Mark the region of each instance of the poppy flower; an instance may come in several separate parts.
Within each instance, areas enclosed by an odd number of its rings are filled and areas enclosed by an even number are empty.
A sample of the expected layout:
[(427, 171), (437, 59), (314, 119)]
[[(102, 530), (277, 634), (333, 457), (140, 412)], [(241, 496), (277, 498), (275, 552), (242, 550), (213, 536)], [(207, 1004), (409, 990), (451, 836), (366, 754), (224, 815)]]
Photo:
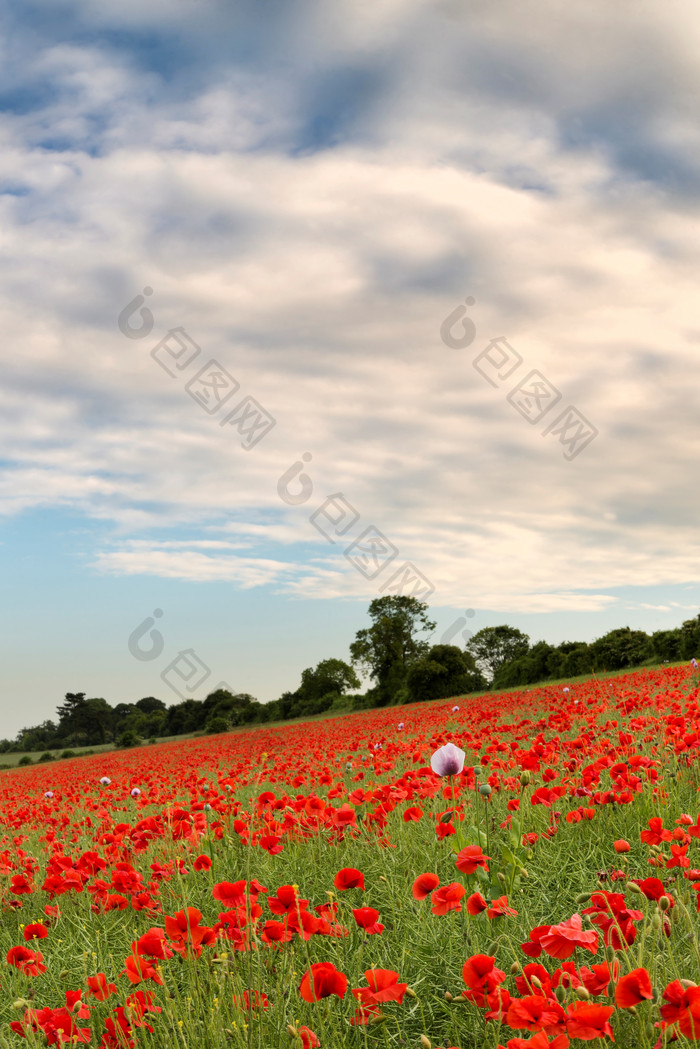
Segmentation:
[(358, 925), (368, 934), (381, 934), (385, 927), (378, 923), (379, 913), (376, 909), (369, 907), (364, 907), (357, 909), (353, 909), (352, 913)]
[(164, 916), (165, 930), (174, 950), (186, 957), (191, 953), (196, 957), (201, 955), (202, 947), (213, 944), (216, 938), (216, 934), (212, 928), (199, 926), (202, 915), (200, 911), (192, 907), (188, 907), (174, 914), (174, 916)]
[(301, 1041), (302, 1049), (317, 1049), (321, 1044), (316, 1034), (311, 1029), (304, 1025), (303, 1025), (298, 1028), (298, 1034)]
[(430, 765), (433, 772), (437, 775), (442, 777), (447, 776), (453, 776), (462, 772), (467, 753), (449, 742), (434, 752), (430, 761)]
[(395, 1001), (401, 1005), (408, 984), (399, 982), (399, 975), (396, 971), (381, 969), (369, 969), (364, 974), (368, 984), (367, 988), (353, 989), (352, 993), (361, 1005), (384, 1003), (390, 1001)]
[(487, 909), (488, 905), (482, 894), (478, 892), (475, 892), (468, 897), (465, 905), (468, 914), (474, 916), (482, 912)]
[(614, 1006), (604, 1006), (596, 1003), (582, 1001), (570, 1004), (567, 1008), (567, 1018), (566, 1031), (569, 1036), (583, 1040), (591, 1040), (608, 1036), (614, 1041), (614, 1035), (609, 1020), (615, 1010)]
[(152, 980), (158, 984), (163, 985), (163, 980), (160, 974), (157, 963), (152, 962), (151, 960), (131, 953), (125, 960), (125, 968), (120, 975), (126, 975), (129, 980), (132, 984), (137, 984), (145, 980)]
[(132, 949), (135, 954), (152, 958), (162, 960), (172, 957), (173, 953), (167, 945), (165, 930), (158, 928), (151, 928), (139, 938), (136, 942), (132, 944)]
[(108, 999), (111, 994), (116, 993), (116, 984), (107, 982), (106, 973), (99, 973), (87, 978), (87, 983), (90, 993), (99, 1001), (104, 1001)]
[(613, 844), (616, 853), (626, 853), (630, 851), (630, 844), (626, 840), (622, 839), (617, 839)]
[(492, 919), (501, 916), (510, 915), (517, 916), (518, 912), (508, 905), (507, 897), (504, 895), (494, 900), (487, 908), (487, 918)]
[(44, 924), (39, 922), (40, 923), (31, 923), (24, 928), (23, 933), (26, 942), (32, 939), (42, 939), (48, 937), (48, 930)]
[(645, 1000), (653, 999), (653, 992), (648, 971), (644, 968), (638, 968), (628, 973), (619, 980), (615, 988), (615, 1001), (618, 1007), (625, 1008), (630, 1008)]
[(346, 993), (347, 985), (347, 977), (330, 962), (312, 963), (311, 969), (306, 971), (301, 981), (299, 991), (302, 998), (308, 1002), (314, 1002), (330, 996), (335, 995), (342, 999)]
[(212, 863), (211, 859), (207, 854), (202, 854), (195, 859), (193, 863), (193, 867), (195, 871), (207, 871), (211, 869)]
[(520, 1029), (525, 1029), (534, 1031), (544, 1029), (558, 1025), (565, 1019), (565, 1015), (559, 1003), (554, 999), (547, 999), (540, 995), (531, 995), (511, 1001), (506, 1016), (506, 1024), (515, 1030)]
[(418, 876), (415, 880), (412, 887), (412, 895), (417, 900), (424, 900), (439, 884), (439, 878), (436, 874), (430, 873), (425, 873)]
[(7, 963), (15, 967), (26, 975), (31, 976), (36, 976), (46, 972), (46, 967), (43, 963), (43, 957), (41, 953), (22, 946), (13, 946), (8, 952), (6, 956)]
[(432, 907), (431, 908), (433, 914), (438, 915), (443, 915), (452, 910), (461, 910), (461, 900), (466, 891), (463, 886), (456, 882), (440, 888), (433, 892), (431, 896)]
[(455, 863), (458, 870), (467, 875), (473, 874), (479, 867), (486, 871), (490, 870), (486, 861), (491, 858), (484, 854), (480, 846), (476, 845), (471, 845), (462, 849), (457, 855)]
[(341, 891), (358, 887), (363, 891), (365, 887), (364, 876), (359, 870), (352, 868), (345, 868), (338, 871), (334, 879), (334, 884), (335, 888)]
[(471, 991), (492, 991), (506, 979), (506, 973), (495, 966), (495, 957), (483, 954), (477, 954), (470, 957), (464, 964), (462, 973), (465, 984)]
[(549, 927), (548, 931), (542, 934), (539, 940), (542, 949), (550, 956), (559, 959), (565, 959), (570, 957), (578, 946), (584, 948), (595, 954), (598, 949), (598, 934), (594, 931), (584, 931), (582, 925), (582, 919), (580, 914), (574, 914), (570, 919)]

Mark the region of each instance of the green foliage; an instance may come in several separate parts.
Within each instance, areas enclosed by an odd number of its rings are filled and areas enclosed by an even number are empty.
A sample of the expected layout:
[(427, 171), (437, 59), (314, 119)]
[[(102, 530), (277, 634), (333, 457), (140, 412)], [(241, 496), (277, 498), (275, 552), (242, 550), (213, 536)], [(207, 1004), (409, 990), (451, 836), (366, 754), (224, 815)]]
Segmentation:
[(118, 746), (121, 748), (131, 748), (139, 745), (140, 740), (136, 733), (131, 730), (128, 730), (122, 734), (118, 741)]
[(42, 763), (49, 762), (54, 760), (53, 754), (47, 751), (46, 751), (37, 759), (38, 763)]
[(504, 624), (493, 627), (486, 627), (474, 634), (467, 644), (466, 649), (473, 657), (479, 670), (488, 676), (492, 681), (501, 667), (526, 654), (529, 649), (529, 637), (516, 628)]
[(350, 649), (353, 665), (359, 667), (375, 684), (372, 692), (375, 705), (384, 706), (395, 701), (395, 697), (406, 681), (411, 666), (426, 655), (429, 649), (428, 641), (419, 636), (424, 632), (431, 633), (437, 625), (427, 618), (428, 605), (415, 598), (401, 595), (378, 598), (371, 602), (368, 611), (373, 625), (358, 631)]
[(223, 715), (216, 714), (207, 721), (205, 728), (205, 732), (209, 734), (219, 734), (229, 731), (230, 727), (229, 723)]
[(20, 766), (27, 766), (33, 764), (31, 757), (28, 755), (24, 755), (19, 759), (18, 764)]
[(653, 654), (653, 648), (648, 635), (643, 631), (633, 631), (628, 627), (614, 629), (593, 642), (590, 646), (593, 658), (593, 669), (598, 670), (616, 670), (640, 665)]
[(462, 695), (487, 688), (486, 682), (478, 670), (473, 656), (454, 645), (434, 645), (424, 658), (417, 661), (408, 672), (407, 681), (408, 701), (416, 702)]

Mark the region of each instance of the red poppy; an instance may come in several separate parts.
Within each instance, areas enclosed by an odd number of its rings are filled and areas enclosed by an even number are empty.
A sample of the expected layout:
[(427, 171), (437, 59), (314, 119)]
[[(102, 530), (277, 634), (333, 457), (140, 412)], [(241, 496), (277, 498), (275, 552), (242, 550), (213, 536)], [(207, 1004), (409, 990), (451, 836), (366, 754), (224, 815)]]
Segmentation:
[(36, 976), (46, 972), (46, 967), (43, 963), (43, 957), (41, 953), (22, 946), (13, 946), (8, 952), (6, 958), (7, 963), (14, 966), (19, 970), (29, 976)]
[(347, 977), (330, 962), (312, 963), (311, 969), (306, 971), (301, 981), (299, 990), (302, 998), (309, 1003), (334, 995), (342, 999), (346, 993), (347, 985)]
[(479, 867), (486, 871), (490, 870), (486, 861), (491, 858), (483, 854), (481, 847), (477, 845), (471, 845), (462, 849), (457, 855), (455, 863), (458, 870), (467, 875), (473, 874)]
[(418, 876), (413, 883), (412, 892), (413, 897), (418, 900), (424, 900), (439, 884), (440, 879), (436, 874), (430, 873), (425, 873)]
[(401, 1005), (408, 984), (399, 982), (399, 975), (396, 971), (381, 969), (369, 969), (364, 974), (368, 984), (367, 988), (354, 989), (352, 993), (358, 1001), (363, 1005), (384, 1003), (390, 1001), (396, 1001)]
[(630, 1008), (645, 1000), (653, 999), (653, 992), (650, 980), (649, 974), (645, 968), (638, 968), (628, 973), (619, 980), (615, 988), (615, 1001), (618, 1007), (625, 1008)]
[(518, 912), (509, 906), (506, 895), (493, 900), (487, 908), (487, 918), (492, 919), (497, 917), (506, 915), (517, 916)]
[(299, 899), (296, 888), (291, 885), (283, 885), (277, 891), (277, 895), (268, 898), (268, 905), (272, 914), (283, 915), (300, 911), (306, 910), (309, 902), (309, 899)]
[(468, 913), (473, 916), (477, 915), (487, 909), (488, 905), (482, 894), (478, 892), (475, 892), (468, 897), (465, 905)]
[(132, 984), (137, 984), (144, 980), (152, 979), (157, 984), (163, 985), (163, 981), (159, 971), (157, 963), (154, 963), (150, 960), (141, 956), (131, 954), (125, 960), (125, 968), (120, 975), (126, 975)]
[(570, 1004), (567, 1008), (567, 1034), (574, 1038), (589, 1041), (608, 1035), (614, 1042), (614, 1034), (609, 1022), (609, 1019), (615, 1010), (614, 1006), (604, 1006), (596, 1003), (583, 1001)]
[(385, 927), (378, 922), (379, 913), (376, 909), (369, 907), (364, 907), (357, 909), (353, 909), (353, 915), (358, 925), (368, 934), (381, 934)]
[(165, 930), (158, 928), (151, 928), (139, 938), (136, 942), (132, 944), (132, 949), (135, 954), (152, 958), (162, 960), (172, 957), (173, 953), (167, 945)]
[(616, 853), (626, 853), (630, 851), (630, 844), (626, 840), (622, 839), (617, 839), (613, 844)]
[(193, 865), (194, 870), (198, 872), (201, 871), (207, 871), (211, 869), (212, 863), (211, 859), (207, 854), (202, 854), (195, 859)]
[(569, 919), (556, 925), (550, 926), (547, 932), (542, 934), (539, 941), (545, 952), (552, 957), (559, 959), (565, 959), (571, 956), (577, 947), (585, 948), (595, 954), (598, 949), (598, 934), (594, 931), (583, 931), (581, 915), (576, 913)]
[(554, 999), (548, 999), (540, 995), (530, 995), (523, 998), (512, 1000), (509, 1006), (505, 1021), (512, 1029), (545, 1030), (558, 1025), (565, 1019), (565, 1015), (559, 1003)]
[(317, 1036), (311, 1029), (304, 1025), (303, 1025), (298, 1028), (298, 1032), (302, 1045), (302, 1049), (317, 1049), (321, 1044)]
[(43, 923), (31, 923), (24, 928), (23, 933), (26, 942), (34, 939), (42, 939), (48, 937), (48, 930)]
[(104, 1001), (108, 999), (111, 994), (116, 993), (116, 984), (108, 982), (105, 973), (99, 973), (87, 978), (87, 983), (90, 993), (99, 1001)]
[(433, 914), (438, 915), (444, 915), (452, 910), (461, 910), (461, 900), (466, 891), (462, 885), (456, 882), (440, 888), (433, 892), (431, 896), (432, 907), (431, 908)]
[(365, 886), (364, 879), (364, 875), (359, 870), (352, 868), (345, 868), (338, 871), (335, 877), (334, 882), (335, 888), (341, 891), (357, 887), (364, 891)]

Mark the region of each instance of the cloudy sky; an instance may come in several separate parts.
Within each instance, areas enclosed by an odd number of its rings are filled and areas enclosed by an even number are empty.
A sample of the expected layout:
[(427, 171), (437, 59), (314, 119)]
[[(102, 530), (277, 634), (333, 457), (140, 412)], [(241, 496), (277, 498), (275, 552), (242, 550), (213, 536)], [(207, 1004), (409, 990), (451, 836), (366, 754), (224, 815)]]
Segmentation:
[(66, 690), (117, 701), (204, 695), (220, 682), (268, 701), (297, 686), (301, 670), (328, 656), (344, 658), (373, 598), (394, 591), (426, 596), (437, 624), (434, 640), (506, 621), (546, 640), (591, 639), (618, 625), (653, 630), (677, 625), (700, 609), (698, 494), (700, 323), (696, 304), (700, 249), (700, 17), (691, 1), (599, 0), (375, 0), (371, 3), (274, 0), (30, 0), (5, 7), (0, 66), (0, 315), (2, 327), (0, 538), (4, 696), (0, 737), (51, 715)]

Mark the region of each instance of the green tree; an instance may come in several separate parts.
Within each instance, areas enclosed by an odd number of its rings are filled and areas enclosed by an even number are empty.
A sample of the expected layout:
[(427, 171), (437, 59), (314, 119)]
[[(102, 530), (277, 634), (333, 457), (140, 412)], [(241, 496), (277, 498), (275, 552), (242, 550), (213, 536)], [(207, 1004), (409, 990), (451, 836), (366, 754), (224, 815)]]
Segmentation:
[(529, 637), (516, 628), (504, 624), (499, 626), (482, 628), (468, 641), (466, 648), (473, 656), (479, 669), (492, 681), (498, 670), (506, 664), (526, 654), (529, 649)]
[(296, 694), (299, 699), (305, 702), (317, 700), (330, 693), (342, 695), (351, 689), (360, 689), (360, 681), (352, 666), (339, 659), (329, 658), (319, 662), (315, 669), (308, 668), (303, 671), (301, 677), (301, 684)]
[(596, 670), (615, 670), (633, 666), (638, 666), (654, 655), (650, 637), (643, 631), (634, 631), (627, 627), (614, 629), (593, 642), (590, 647), (593, 658), (593, 665)]
[(165, 713), (167, 710), (166, 704), (161, 700), (151, 696), (138, 700), (135, 705), (138, 710), (145, 714), (150, 714), (156, 712), (161, 712)]
[(487, 684), (477, 667), (473, 655), (453, 645), (434, 645), (423, 658), (416, 661), (409, 670), (407, 676), (408, 699), (415, 702), (459, 696), (486, 688)]
[(394, 701), (396, 695), (405, 684), (410, 667), (429, 651), (428, 641), (420, 636), (424, 631), (429, 635), (437, 625), (427, 617), (428, 605), (413, 597), (388, 595), (371, 601), (368, 611), (373, 625), (358, 631), (350, 649), (353, 665), (359, 668), (375, 682), (373, 693), (377, 706), (384, 706)]

